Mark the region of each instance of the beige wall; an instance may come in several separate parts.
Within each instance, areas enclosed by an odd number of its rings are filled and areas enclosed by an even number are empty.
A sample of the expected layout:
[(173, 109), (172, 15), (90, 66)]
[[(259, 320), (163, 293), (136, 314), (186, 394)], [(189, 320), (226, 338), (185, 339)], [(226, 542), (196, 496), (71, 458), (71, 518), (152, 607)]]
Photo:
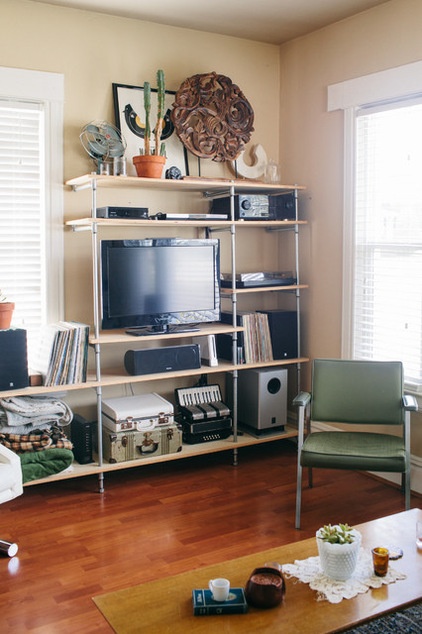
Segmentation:
[(227, 75), (238, 84), (253, 106), (255, 113), (255, 130), (252, 141), (263, 144), (271, 156), (278, 154), (279, 68), (278, 47), (189, 30), (19, 0), (1, 0), (1, 14), (2, 36), (0, 40), (0, 65), (64, 73), (65, 80), (65, 179), (91, 170), (91, 163), (86, 159), (78, 137), (82, 125), (93, 119), (103, 118), (114, 121), (111, 82), (141, 86), (146, 79), (154, 85), (156, 70), (161, 67), (165, 71), (167, 88), (176, 91), (184, 79), (194, 74), (214, 71)]
[[(326, 356), (339, 357), (341, 352), (342, 252), (343, 228), (342, 215), (343, 193), (343, 113), (339, 111), (327, 113), (327, 87), (331, 84), (416, 61), (422, 59), (422, 40), (420, 30), (422, 19), (422, 3), (418, 0), (393, 0), (376, 8), (281, 46), (280, 160), (286, 179), (306, 184), (307, 190), (303, 208), (309, 223), (309, 229), (302, 243), (302, 271), (304, 280), (309, 281), (310, 289), (303, 297), (305, 349), (311, 357)], [(412, 453), (422, 456), (422, 426), (414, 424), (412, 428)], [(421, 415), (414, 416), (414, 422), (421, 423)]]

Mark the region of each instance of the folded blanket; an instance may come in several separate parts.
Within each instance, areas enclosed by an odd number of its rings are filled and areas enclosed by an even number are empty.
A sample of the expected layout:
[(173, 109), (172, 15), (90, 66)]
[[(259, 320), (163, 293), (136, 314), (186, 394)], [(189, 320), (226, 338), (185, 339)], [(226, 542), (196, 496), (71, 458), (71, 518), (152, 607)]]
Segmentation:
[(53, 448), (35, 452), (27, 452), (20, 455), (23, 478), (24, 483), (59, 473), (69, 467), (73, 461), (73, 455), (72, 451), (65, 449)]
[(0, 431), (9, 433), (24, 434), (30, 433), (35, 429), (46, 429), (52, 425), (65, 426), (71, 422), (73, 417), (73, 413), (67, 404), (63, 401), (49, 397), (22, 396), (0, 399)]
[(30, 434), (24, 434), (0, 433), (0, 443), (17, 453), (40, 451), (49, 448), (63, 448), (71, 450), (73, 446), (71, 442), (66, 436), (60, 428), (52, 427), (45, 430), (35, 430)]

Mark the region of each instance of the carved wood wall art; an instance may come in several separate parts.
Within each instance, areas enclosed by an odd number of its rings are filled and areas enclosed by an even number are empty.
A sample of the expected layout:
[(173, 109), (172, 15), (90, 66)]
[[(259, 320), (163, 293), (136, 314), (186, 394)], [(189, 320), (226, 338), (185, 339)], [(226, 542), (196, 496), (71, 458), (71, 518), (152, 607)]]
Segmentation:
[(253, 129), (254, 113), (250, 104), (238, 86), (233, 83), (230, 78), (214, 73), (198, 74), (186, 79), (181, 85), (176, 94), (171, 116), (177, 135), (188, 150), (200, 158), (210, 158), (215, 161), (219, 162), (235, 160), (249, 140)]

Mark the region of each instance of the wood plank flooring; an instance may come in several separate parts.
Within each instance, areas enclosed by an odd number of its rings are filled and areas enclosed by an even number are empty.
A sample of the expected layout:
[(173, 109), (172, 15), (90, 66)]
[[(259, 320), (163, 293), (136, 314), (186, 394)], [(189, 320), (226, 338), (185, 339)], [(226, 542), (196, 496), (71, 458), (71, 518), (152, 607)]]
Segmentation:
[[(334, 471), (315, 471), (313, 490), (304, 486), (303, 499), (302, 530), (294, 529), (296, 458), (295, 444), (287, 440), (240, 450), (238, 467), (232, 465), (230, 452), (127, 470), (106, 475), (104, 495), (97, 493), (97, 478), (83, 478), (25, 488), (23, 496), (0, 506), (0, 538), (18, 542), (19, 548), (18, 558), (0, 558), (0, 629), (2, 633), (71, 634), (108, 634), (112, 631), (91, 600), (93, 596), (221, 561), (222, 576), (225, 560), (310, 537), (323, 523), (341, 521), (354, 524), (404, 510), (404, 497), (396, 488), (362, 474)], [(412, 507), (421, 506), (421, 499), (412, 495)]]

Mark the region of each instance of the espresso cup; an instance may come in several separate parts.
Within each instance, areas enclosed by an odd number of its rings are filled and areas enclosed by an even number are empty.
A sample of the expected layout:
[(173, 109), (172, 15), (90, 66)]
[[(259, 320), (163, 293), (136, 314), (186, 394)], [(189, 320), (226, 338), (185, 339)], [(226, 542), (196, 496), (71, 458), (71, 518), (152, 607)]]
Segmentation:
[(230, 587), (230, 580), (223, 578), (217, 578), (209, 581), (209, 588), (212, 594), (214, 600), (218, 602), (223, 602), (227, 600), (229, 595)]

